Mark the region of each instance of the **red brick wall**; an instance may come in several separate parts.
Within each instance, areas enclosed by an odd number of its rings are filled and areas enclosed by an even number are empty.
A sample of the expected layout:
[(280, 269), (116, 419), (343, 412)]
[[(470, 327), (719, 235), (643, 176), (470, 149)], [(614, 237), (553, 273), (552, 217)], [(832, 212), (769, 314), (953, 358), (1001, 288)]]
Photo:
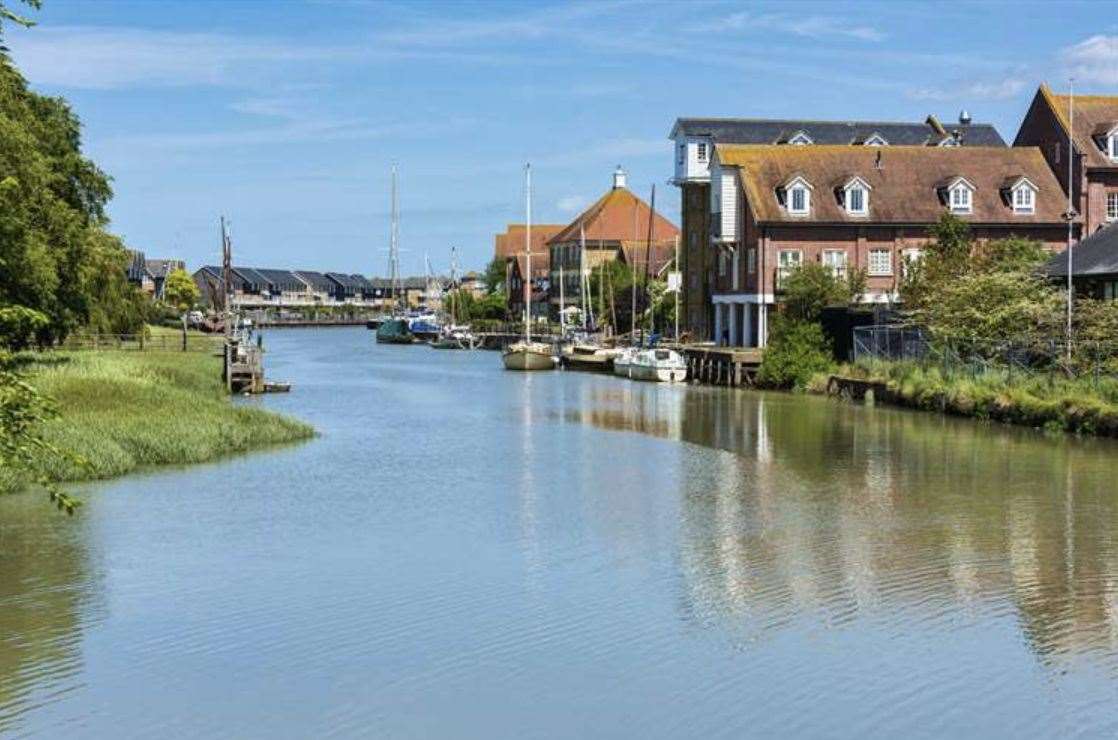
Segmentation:
[[(1068, 191), (1068, 147), (1067, 134), (1038, 90), (1033, 100), (1014, 141), (1014, 146), (1035, 146), (1039, 148), (1061, 186), (1065, 199)], [(1105, 219), (1105, 195), (1102, 212), (1098, 208), (1097, 196), (1090, 195), (1084, 172), (1082, 155), (1077, 153), (1072, 174), (1072, 181), (1074, 185), (1073, 204), (1080, 217), (1079, 222), (1087, 225), (1085, 234), (1093, 233)], [(1088, 172), (1086, 177), (1091, 177), (1092, 173)]]
[(1085, 237), (1110, 223), (1107, 219), (1106, 202), (1108, 193), (1118, 193), (1118, 173), (1099, 170), (1088, 170), (1086, 209), (1084, 213), (1086, 227), (1084, 233)]
[[(929, 225), (888, 226), (869, 224), (802, 224), (761, 227), (746, 219), (739, 248), (742, 255), (739, 261), (742, 292), (773, 294), (780, 250), (801, 250), (804, 262), (822, 262), (824, 250), (841, 249), (846, 250), (848, 269), (869, 269), (870, 250), (889, 249), (891, 261), (891, 274), (886, 276), (870, 276), (867, 280), (868, 291), (875, 295), (890, 294), (897, 290), (901, 276), (901, 256), (904, 249), (924, 247), (930, 240), (927, 234)], [(1060, 224), (1044, 226), (1027, 225), (995, 227), (981, 225), (972, 227), (972, 234), (976, 241), (994, 240), (1014, 236), (1036, 239), (1043, 242), (1054, 252), (1062, 251), (1066, 243), (1066, 227)], [(732, 280), (728, 269), (726, 277), (716, 281), (716, 292), (729, 292)], [(748, 249), (757, 249), (756, 274), (748, 274)]]

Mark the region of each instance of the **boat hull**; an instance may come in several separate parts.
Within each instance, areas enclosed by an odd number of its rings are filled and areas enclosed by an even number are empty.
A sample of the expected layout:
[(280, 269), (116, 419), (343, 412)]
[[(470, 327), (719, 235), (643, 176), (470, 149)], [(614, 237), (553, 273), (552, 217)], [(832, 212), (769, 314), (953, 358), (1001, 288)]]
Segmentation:
[(378, 343), (389, 344), (411, 344), (415, 341), (415, 337), (408, 329), (405, 321), (397, 319), (392, 319), (384, 322), (377, 327), (375, 336)]
[(552, 355), (536, 349), (531, 349), (510, 347), (503, 355), (503, 362), (506, 369), (516, 371), (552, 370), (555, 366)]

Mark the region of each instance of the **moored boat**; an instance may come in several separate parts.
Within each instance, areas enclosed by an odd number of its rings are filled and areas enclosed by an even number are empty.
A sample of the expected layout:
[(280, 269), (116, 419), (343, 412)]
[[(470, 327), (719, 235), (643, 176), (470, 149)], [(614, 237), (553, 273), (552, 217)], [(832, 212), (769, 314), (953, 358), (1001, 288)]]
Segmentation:
[(588, 371), (601, 371), (608, 372), (613, 370), (615, 360), (623, 351), (619, 349), (602, 347), (591, 344), (574, 344), (560, 354), (560, 363), (565, 367), (572, 369)]
[(685, 381), (687, 376), (687, 366), (682, 356), (674, 350), (653, 348), (637, 350), (628, 364), (628, 377), (635, 380), (672, 383)]
[(550, 345), (545, 343), (526, 341), (518, 341), (508, 346), (503, 353), (503, 362), (506, 369), (522, 371), (541, 370), (547, 370), (555, 368), (555, 358)]
[(415, 340), (415, 335), (412, 333), (406, 320), (402, 318), (390, 318), (382, 322), (376, 329), (376, 340), (378, 343), (393, 344), (412, 344)]

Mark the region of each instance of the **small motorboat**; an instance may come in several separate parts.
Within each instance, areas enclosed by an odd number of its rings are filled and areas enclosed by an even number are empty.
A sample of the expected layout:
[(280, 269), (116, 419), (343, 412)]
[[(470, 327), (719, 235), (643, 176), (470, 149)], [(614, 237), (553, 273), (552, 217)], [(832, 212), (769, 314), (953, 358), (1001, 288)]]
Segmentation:
[(564, 367), (577, 370), (610, 372), (614, 367), (615, 360), (623, 351), (615, 348), (607, 348), (592, 344), (574, 344), (564, 350), (560, 356), (560, 364)]
[(638, 350), (629, 364), (628, 377), (635, 380), (672, 383), (685, 381), (687, 376), (687, 367), (682, 355), (673, 350), (655, 348)]
[(456, 327), (445, 327), (442, 333), (435, 339), (430, 342), (430, 346), (435, 349), (456, 349), (473, 350), (479, 345), (479, 341), (475, 335), (466, 328)]

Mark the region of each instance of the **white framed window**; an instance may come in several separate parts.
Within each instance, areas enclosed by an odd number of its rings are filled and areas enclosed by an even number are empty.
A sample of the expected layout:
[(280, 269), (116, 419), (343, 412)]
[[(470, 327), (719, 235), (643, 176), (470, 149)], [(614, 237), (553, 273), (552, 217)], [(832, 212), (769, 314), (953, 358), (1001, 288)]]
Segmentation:
[(1030, 186), (1025, 184), (1021, 184), (1012, 190), (1012, 197), (1014, 213), (1019, 214), (1033, 214), (1035, 211), (1035, 190)]
[(878, 133), (875, 132), (863, 142), (865, 146), (887, 146), (888, 144), (886, 139)]
[(708, 151), (708, 146), (706, 142), (699, 142), (697, 145), (697, 159), (700, 163), (704, 163), (707, 161)]
[(843, 197), (845, 210), (851, 215), (866, 215), (868, 212), (869, 186), (860, 178), (856, 177), (846, 183), (843, 189)]
[(1107, 154), (1111, 160), (1118, 160), (1118, 132), (1112, 132), (1107, 137)]
[(778, 288), (788, 276), (802, 265), (803, 254), (801, 250), (780, 250), (778, 254), (778, 261), (777, 282)]
[(1118, 192), (1108, 192), (1106, 198), (1106, 217), (1108, 221), (1113, 221), (1118, 220)]
[(785, 206), (788, 214), (801, 216), (809, 214), (811, 206), (811, 185), (801, 177), (796, 177), (785, 186)]
[(833, 276), (840, 279), (845, 279), (847, 272), (847, 252), (843, 249), (827, 249), (823, 251), (822, 258), (823, 265), (828, 268)]
[(756, 273), (757, 260), (756, 259), (756, 248), (752, 247), (746, 250), (747, 274), (751, 275)]
[(805, 132), (801, 130), (788, 139), (788, 143), (794, 145), (808, 145), (813, 144), (813, 141)]
[(923, 250), (919, 248), (905, 248), (901, 254), (901, 265), (902, 275), (908, 275), (913, 266), (917, 265), (923, 260)]
[(868, 256), (868, 274), (871, 276), (887, 276), (892, 275), (892, 267), (891, 250), (887, 249), (870, 249)]
[(949, 201), (951, 213), (971, 214), (972, 208), (972, 191), (968, 186), (962, 183), (958, 183), (949, 188)]

